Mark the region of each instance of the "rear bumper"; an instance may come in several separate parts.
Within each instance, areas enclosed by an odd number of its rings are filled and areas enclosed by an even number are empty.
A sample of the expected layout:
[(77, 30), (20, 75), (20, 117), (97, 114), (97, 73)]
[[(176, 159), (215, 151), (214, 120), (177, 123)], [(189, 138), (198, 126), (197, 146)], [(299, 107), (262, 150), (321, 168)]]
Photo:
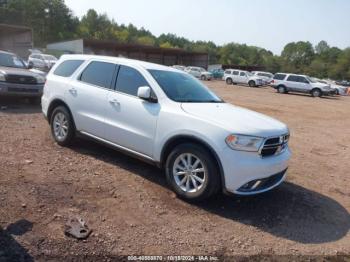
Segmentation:
[(3, 82), (0, 82), (0, 96), (15, 96), (34, 97), (38, 97), (42, 96), (44, 84), (36, 84), (32, 85), (28, 84), (19, 84)]

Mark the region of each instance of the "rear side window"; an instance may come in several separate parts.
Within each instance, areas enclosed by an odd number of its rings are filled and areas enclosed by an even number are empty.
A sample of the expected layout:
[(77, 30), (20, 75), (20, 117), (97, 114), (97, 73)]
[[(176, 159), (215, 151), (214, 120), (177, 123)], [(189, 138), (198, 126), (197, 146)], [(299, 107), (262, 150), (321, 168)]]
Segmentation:
[(126, 66), (120, 66), (120, 67), (116, 84), (116, 90), (123, 93), (135, 96), (137, 96), (137, 92), (139, 87), (144, 86), (149, 86), (149, 85), (145, 79), (141, 74), (140, 72), (133, 68)]
[(225, 71), (225, 74), (231, 74), (231, 71), (227, 70), (229, 71)]
[(55, 72), (54, 70), (54, 75), (65, 77), (70, 77), (84, 61), (85, 60), (68, 60), (63, 62), (56, 68)]
[(111, 88), (111, 85), (115, 70), (116, 66), (115, 64), (103, 62), (94, 61), (89, 64), (82, 73), (80, 79), (83, 82), (97, 86), (99, 86), (105, 88)]
[(285, 74), (276, 74), (274, 77), (275, 80), (284, 80), (286, 76)]
[(291, 75), (287, 78), (287, 81), (297, 82), (301, 82), (301, 80), (299, 76)]

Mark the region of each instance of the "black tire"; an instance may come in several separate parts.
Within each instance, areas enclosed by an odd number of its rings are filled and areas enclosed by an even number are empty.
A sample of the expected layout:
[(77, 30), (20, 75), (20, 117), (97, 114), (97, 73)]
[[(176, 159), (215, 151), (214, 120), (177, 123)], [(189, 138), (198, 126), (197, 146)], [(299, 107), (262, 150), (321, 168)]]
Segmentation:
[(316, 88), (312, 90), (311, 93), (312, 97), (321, 97), (322, 95), (322, 91), (318, 88)]
[(203, 81), (207, 80), (206, 76), (204, 75), (202, 75), (201, 78), (202, 82)]
[(277, 88), (277, 92), (282, 94), (286, 94), (287, 92), (287, 90), (285, 86), (278, 86)]
[(256, 87), (256, 85), (254, 81), (252, 79), (251, 82), (250, 80), (248, 84), (249, 86), (250, 87)]
[[(219, 191), (220, 187), (220, 175), (215, 160), (210, 153), (206, 149), (199, 145), (191, 143), (187, 143), (185, 144), (181, 144), (175, 147), (169, 155), (167, 159), (165, 167), (167, 180), (169, 184), (178, 197), (185, 200), (192, 201), (201, 201), (208, 198), (212, 196)], [(188, 192), (184, 191), (176, 181), (175, 176), (173, 172), (175, 164), (178, 158), (185, 154), (191, 154), (194, 163), (197, 157), (201, 162), (200, 167), (201, 165), (205, 171), (206, 169), (206, 174), (203, 173), (203, 178), (204, 182), (200, 186), (196, 192)], [(177, 176), (179, 180), (184, 180), (186, 175)], [(193, 190), (195, 190), (193, 181), (188, 184), (192, 184)], [(190, 181), (192, 179), (187, 179)], [(199, 173), (195, 173), (196, 175)], [(185, 186), (185, 182), (183, 186)]]
[(227, 78), (226, 81), (227, 86), (228, 85), (232, 85), (233, 83), (232, 79), (231, 78)]
[(335, 91), (335, 95), (339, 95), (339, 90), (337, 88)]
[[(72, 142), (74, 140), (75, 134), (75, 126), (72, 118), (70, 113), (66, 107), (64, 106), (59, 106), (54, 109), (52, 115), (51, 113), (50, 123), (52, 135), (56, 142), (61, 146), (69, 146)], [(61, 137), (55, 132), (55, 128), (56, 122), (55, 124), (55, 119), (58, 114), (59, 114), (63, 115), (66, 121), (66, 128), (67, 126), (66, 134), (61, 136)]]

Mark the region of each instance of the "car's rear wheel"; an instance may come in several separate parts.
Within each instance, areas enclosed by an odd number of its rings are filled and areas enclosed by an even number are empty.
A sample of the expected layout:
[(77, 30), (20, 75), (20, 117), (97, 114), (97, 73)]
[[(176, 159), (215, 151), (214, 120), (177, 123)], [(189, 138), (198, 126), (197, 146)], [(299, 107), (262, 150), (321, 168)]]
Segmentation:
[(233, 82), (231, 78), (227, 78), (226, 80), (226, 84), (231, 85), (233, 84)]
[(187, 200), (198, 201), (206, 199), (216, 193), (220, 187), (220, 177), (215, 163), (215, 159), (202, 147), (196, 144), (189, 143), (187, 144), (182, 144), (176, 147), (170, 154), (166, 163), (166, 174), (168, 182), (174, 191), (179, 197)]
[(313, 89), (311, 92), (311, 95), (314, 97), (321, 97), (322, 95), (322, 91), (320, 89), (316, 88), (317, 89)]
[(256, 83), (253, 81), (249, 81), (248, 85), (250, 86), (248, 87), (256, 87)]
[(51, 122), (50, 120), (51, 127), (51, 131), (54, 138), (57, 143), (62, 146), (66, 146), (70, 145), (74, 138), (75, 134), (75, 128), (72, 117), (66, 107), (62, 106), (57, 106), (59, 107), (55, 108), (51, 116)]

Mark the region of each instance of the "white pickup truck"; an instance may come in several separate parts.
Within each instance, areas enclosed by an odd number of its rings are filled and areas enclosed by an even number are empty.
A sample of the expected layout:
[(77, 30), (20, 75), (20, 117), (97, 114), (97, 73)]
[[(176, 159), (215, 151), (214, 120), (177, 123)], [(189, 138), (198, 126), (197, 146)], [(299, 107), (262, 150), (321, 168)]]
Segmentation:
[(246, 84), (250, 86), (251, 87), (258, 87), (263, 85), (263, 80), (259, 77), (258, 77), (247, 71), (238, 70), (232, 69), (229, 69), (225, 70), (223, 79), (228, 85), (237, 84)]

